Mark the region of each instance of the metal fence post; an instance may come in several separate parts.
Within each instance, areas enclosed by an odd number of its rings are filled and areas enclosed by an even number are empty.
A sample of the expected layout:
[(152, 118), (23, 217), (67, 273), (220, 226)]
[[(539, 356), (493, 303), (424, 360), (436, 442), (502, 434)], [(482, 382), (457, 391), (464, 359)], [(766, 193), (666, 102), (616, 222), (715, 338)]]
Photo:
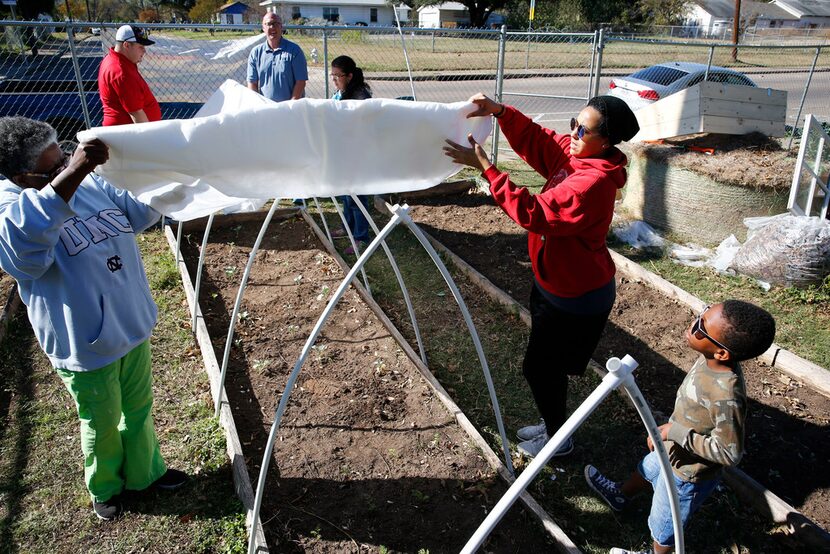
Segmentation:
[(588, 86), (586, 93), (586, 100), (591, 98), (594, 85), (595, 68), (596, 56), (596, 46), (598, 43), (599, 32), (595, 30), (591, 46), (591, 57), (589, 73)]
[[(502, 102), (506, 43), (506, 25), (502, 25), (499, 35), (497, 70), (495, 97), (497, 102)], [(500, 132), (498, 124), (494, 124), (491, 145), (491, 163), (496, 165), (498, 161), (498, 147)]]
[(709, 72), (712, 64), (714, 53), (715, 47), (714, 45), (709, 47), (709, 55), (708, 57), (706, 71), (705, 69), (704, 81), (708, 81)]
[(596, 74), (594, 84), (594, 91), (593, 96), (599, 95), (600, 82), (602, 71), (602, 54), (604, 46), (604, 28), (599, 29), (598, 41), (596, 51), (597, 60), (596, 65)]
[(799, 120), (801, 115), (808, 91), (815, 69), (819, 57), (821, 53), (821, 45), (816, 48), (816, 53), (813, 61), (810, 70), (804, 89), (796, 116), (792, 128), (792, 132), (787, 146), (787, 150), (791, 149), (796, 132), (798, 128)]
[(324, 27), (322, 36), (323, 40), (323, 56), (324, 66), (325, 88), (325, 98), (330, 98), (331, 96), (329, 89), (330, 80), (328, 70), (329, 72), (328, 53), (328, 40), (327, 29)]
[(432, 31), (431, 36), (431, 53), (435, 53), (435, 35), (436, 35), (435, 31)]
[(82, 77), (74, 42), (74, 29), (73, 24), (67, 22), (66, 27), (68, 40), (72, 61), (74, 71), (78, 87), (78, 91), (80, 96), (80, 100), (85, 122), (87, 128), (92, 128), (91, 120), (84, 90)]

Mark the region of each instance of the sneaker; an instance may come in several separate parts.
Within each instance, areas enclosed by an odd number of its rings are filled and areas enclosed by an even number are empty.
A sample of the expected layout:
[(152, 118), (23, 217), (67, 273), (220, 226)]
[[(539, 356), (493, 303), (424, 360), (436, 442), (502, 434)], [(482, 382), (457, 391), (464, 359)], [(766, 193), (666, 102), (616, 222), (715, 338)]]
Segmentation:
[(152, 486), (159, 489), (166, 490), (174, 490), (185, 484), (190, 479), (185, 472), (173, 469), (168, 469), (165, 474), (154, 482)]
[(609, 552), (609, 554), (653, 554), (649, 551), (640, 551), (628, 550), (616, 547), (613, 547)]
[[(620, 490), (620, 484), (609, 479), (604, 476), (592, 465), (586, 465), (584, 472), (585, 477), (589, 487), (595, 491), (614, 511), (621, 511), (627, 506), (628, 498), (624, 496)], [(621, 549), (620, 552), (628, 552)]]
[[(549, 440), (547, 433), (543, 433), (531, 439), (520, 443), (517, 446), (518, 451), (526, 457), (533, 458), (537, 456)], [(571, 437), (554, 453), (553, 457), (560, 457), (568, 455), (572, 453), (574, 449), (574, 443)]]
[(516, 435), (520, 440), (525, 441), (530, 440), (546, 432), (546, 426), (543, 419), (540, 419), (540, 423), (536, 425), (531, 425), (520, 428), (517, 432)]
[[(350, 255), (354, 255), (356, 254), (354, 246), (349, 245), (344, 251), (345, 254)], [(357, 244), (361, 250), (366, 248), (365, 247), (369, 244), (365, 241), (360, 240), (356, 241)]]
[(294, 206), (303, 206), (304, 204), (304, 199), (300, 198), (293, 199), (293, 201), (292, 202)]
[(331, 233), (332, 238), (345, 238), (348, 236), (346, 231), (343, 227), (332, 230)]
[(94, 512), (98, 518), (104, 521), (111, 521), (119, 517), (123, 511), (122, 504), (119, 495), (116, 495), (105, 501), (101, 502), (93, 501), (93, 508)]

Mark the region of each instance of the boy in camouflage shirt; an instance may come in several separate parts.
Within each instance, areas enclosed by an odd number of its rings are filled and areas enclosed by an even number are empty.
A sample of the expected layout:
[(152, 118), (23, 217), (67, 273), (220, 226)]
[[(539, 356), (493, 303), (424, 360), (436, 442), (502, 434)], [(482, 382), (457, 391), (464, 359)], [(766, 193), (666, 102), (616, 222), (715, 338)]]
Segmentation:
[[(735, 466), (741, 459), (744, 449), (744, 425), (746, 414), (746, 397), (744, 381), (739, 362), (759, 356), (771, 345), (775, 332), (775, 323), (771, 315), (761, 308), (742, 301), (729, 300), (704, 309), (684, 334), (690, 347), (701, 354), (678, 389), (674, 410), (668, 423), (660, 426), (661, 437), (668, 452), (680, 501), (680, 513), (683, 526), (719, 483), (723, 466)], [(648, 523), (652, 536), (654, 554), (665, 554), (673, 551), (674, 537), (670, 502), (660, 470), (659, 458), (649, 437), (646, 445), (651, 452), (640, 463), (629, 479), (623, 483), (611, 481), (589, 464), (584, 470), (589, 485), (614, 510), (622, 510), (632, 496), (651, 487), (654, 492)], [(628, 550), (613, 548), (611, 554), (636, 554)]]

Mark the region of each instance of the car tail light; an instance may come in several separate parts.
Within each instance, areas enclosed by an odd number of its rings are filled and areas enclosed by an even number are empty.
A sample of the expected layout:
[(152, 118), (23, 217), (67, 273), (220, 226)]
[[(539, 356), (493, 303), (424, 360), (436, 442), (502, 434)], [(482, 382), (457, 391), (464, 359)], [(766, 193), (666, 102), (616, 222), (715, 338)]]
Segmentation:
[(611, 81), (609, 85), (609, 89), (615, 89), (617, 86), (615, 82), (613, 81)]
[(638, 96), (644, 99), (649, 100), (653, 100), (655, 101), (660, 99), (659, 94), (655, 91), (651, 89), (646, 89), (638, 92)]

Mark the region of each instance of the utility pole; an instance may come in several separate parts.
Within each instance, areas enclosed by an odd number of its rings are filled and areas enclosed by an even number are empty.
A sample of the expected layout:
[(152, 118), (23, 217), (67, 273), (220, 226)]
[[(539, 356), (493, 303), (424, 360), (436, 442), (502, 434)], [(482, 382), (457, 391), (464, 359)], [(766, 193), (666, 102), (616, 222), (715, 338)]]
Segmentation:
[(735, 0), (735, 11), (733, 19), (733, 30), (732, 34), (733, 44), (735, 45), (732, 51), (732, 60), (737, 61), (738, 48), (737, 47), (739, 40), (740, 27), (741, 15), (741, 0)]

